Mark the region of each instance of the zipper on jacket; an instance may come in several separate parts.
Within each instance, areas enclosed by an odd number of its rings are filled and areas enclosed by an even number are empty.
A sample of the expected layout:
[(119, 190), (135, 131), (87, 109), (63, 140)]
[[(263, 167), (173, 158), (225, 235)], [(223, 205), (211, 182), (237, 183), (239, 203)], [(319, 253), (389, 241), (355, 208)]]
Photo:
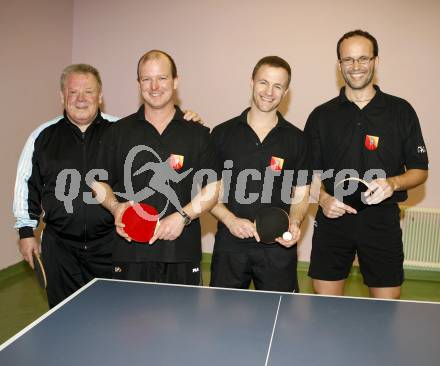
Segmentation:
[[(85, 132), (81, 132), (82, 145), (83, 145), (82, 153), (83, 157), (82, 174), (82, 179), (85, 179), (86, 159), (86, 134)], [(87, 208), (85, 203), (83, 206), (84, 213), (83, 211), (84, 217), (84, 240), (83, 238), (84, 245), (84, 249), (87, 250)], [(81, 184), (83, 184), (82, 181)]]

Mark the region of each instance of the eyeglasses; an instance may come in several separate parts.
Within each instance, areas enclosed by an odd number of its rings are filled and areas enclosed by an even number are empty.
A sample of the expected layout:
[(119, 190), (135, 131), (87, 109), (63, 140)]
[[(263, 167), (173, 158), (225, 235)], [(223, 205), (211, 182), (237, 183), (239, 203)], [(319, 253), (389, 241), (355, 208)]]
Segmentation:
[(362, 56), (356, 59), (349, 57), (341, 59), (339, 61), (342, 65), (347, 66), (353, 66), (355, 62), (358, 62), (359, 65), (366, 65), (372, 60), (376, 57), (374, 56), (372, 57)]

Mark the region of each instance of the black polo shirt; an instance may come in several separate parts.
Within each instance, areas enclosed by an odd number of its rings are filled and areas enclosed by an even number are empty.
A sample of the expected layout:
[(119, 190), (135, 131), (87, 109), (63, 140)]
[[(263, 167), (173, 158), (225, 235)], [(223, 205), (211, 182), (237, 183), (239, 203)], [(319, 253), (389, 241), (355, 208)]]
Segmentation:
[[(218, 180), (220, 175), (217, 164), (216, 152), (210, 138), (209, 129), (198, 123), (184, 121), (182, 112), (177, 106), (175, 115), (161, 135), (154, 126), (145, 119), (144, 107), (140, 106), (138, 112), (122, 119), (111, 126), (105, 139), (105, 156), (101, 157), (105, 161), (109, 176), (108, 182), (115, 192), (124, 193), (130, 192), (130, 179), (134, 193), (146, 192), (134, 201), (150, 204), (157, 208), (162, 218), (178, 210), (168, 200), (166, 195), (153, 188), (155, 174), (153, 170), (159, 167), (156, 163), (167, 162), (159, 166), (166, 170), (161, 172), (170, 178), (167, 184), (176, 194), (182, 208), (189, 203), (198, 191), (194, 187), (193, 179), (197, 172), (203, 169), (210, 169), (214, 176), (207, 180), (197, 182), (201, 187), (209, 182)], [(173, 241), (158, 240), (152, 245), (133, 242), (129, 243), (120, 237), (117, 238), (114, 253), (114, 260), (134, 262), (154, 261), (163, 262), (198, 262), (201, 257), (201, 237), (199, 220), (194, 220), (189, 226), (185, 227), (180, 237)], [(124, 195), (119, 201), (126, 201), (134, 198)], [(145, 171), (138, 174), (134, 174), (145, 165)]]
[[(428, 169), (428, 157), (418, 118), (412, 106), (405, 100), (382, 92), (379, 87), (375, 85), (376, 93), (373, 99), (362, 109), (352, 102), (348, 100), (345, 94), (345, 87), (341, 89), (339, 96), (316, 108), (309, 117), (304, 130), (310, 142), (312, 154), (312, 169), (325, 171), (334, 168), (334, 177), (322, 180), (328, 193), (333, 194), (336, 174), (345, 169), (355, 169), (362, 179), (367, 171), (373, 169), (381, 169), (386, 173), (386, 177), (401, 175), (408, 169)], [(397, 191), (383, 203), (400, 202), (407, 199), (407, 191)]]
[[(285, 120), (280, 113), (277, 113), (278, 122), (261, 143), (255, 132), (247, 123), (248, 108), (240, 115), (215, 127), (212, 132), (212, 137), (218, 153), (220, 161), (224, 163), (223, 174), (223, 182), (226, 188), (223, 199), (226, 207), (238, 217), (254, 221), (256, 213), (260, 207), (279, 207), (289, 212), (292, 187), (310, 184), (311, 175), (309, 171), (309, 156), (306, 140), (301, 130)], [(247, 245), (257, 245), (253, 238), (242, 240), (233, 236), (223, 224), (219, 221), (216, 242), (216, 250), (220, 247), (237, 247), (236, 243)]]

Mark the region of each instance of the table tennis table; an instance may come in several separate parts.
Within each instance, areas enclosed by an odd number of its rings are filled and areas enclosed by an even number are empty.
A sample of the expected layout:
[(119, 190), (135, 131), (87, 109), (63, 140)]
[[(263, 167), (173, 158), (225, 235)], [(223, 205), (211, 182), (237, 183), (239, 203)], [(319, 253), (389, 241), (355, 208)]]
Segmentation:
[(395, 301), (240, 290), (96, 279), (87, 285), (0, 346), (0, 365), (77, 366), (99, 365), (108, 366), (169, 365), (326, 365), (366, 365), (371, 366), (440, 365), (440, 303)]

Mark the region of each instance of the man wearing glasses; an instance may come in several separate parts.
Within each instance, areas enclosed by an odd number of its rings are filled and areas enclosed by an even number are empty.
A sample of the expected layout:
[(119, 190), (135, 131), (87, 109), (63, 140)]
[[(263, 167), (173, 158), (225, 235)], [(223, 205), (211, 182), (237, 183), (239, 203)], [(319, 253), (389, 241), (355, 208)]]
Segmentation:
[[(338, 42), (337, 49), (340, 70), (345, 82), (339, 96), (316, 108), (309, 117), (304, 131), (310, 140), (313, 158), (313, 169), (324, 173), (318, 175), (321, 183), (320, 193), (316, 194), (319, 205), (315, 225), (309, 274), (312, 278), (315, 292), (328, 295), (343, 295), (345, 281), (357, 253), (359, 259), (360, 269), (372, 297), (387, 298), (400, 298), (400, 285), (403, 281), (403, 247), (399, 222), (399, 208), (397, 203), (407, 199), (407, 190), (422, 184), (428, 177), (428, 158), (417, 115), (409, 103), (403, 99), (384, 93), (373, 82), (375, 69), (378, 65), (378, 41), (369, 33), (361, 30), (345, 33)], [(369, 182), (368, 189), (364, 194), (365, 209), (358, 211), (335, 197), (334, 187), (337, 182), (348, 175), (363, 178)]]

